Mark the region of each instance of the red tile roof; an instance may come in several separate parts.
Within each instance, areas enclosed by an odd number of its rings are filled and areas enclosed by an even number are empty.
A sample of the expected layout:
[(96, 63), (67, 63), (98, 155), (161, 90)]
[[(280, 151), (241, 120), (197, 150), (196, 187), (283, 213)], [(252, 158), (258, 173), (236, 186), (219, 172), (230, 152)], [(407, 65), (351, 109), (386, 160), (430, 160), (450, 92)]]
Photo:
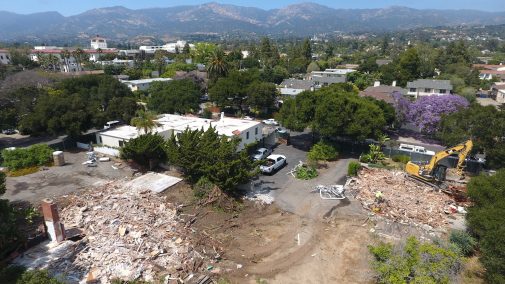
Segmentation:
[(5, 49), (0, 49), (0, 52), (3, 53), (9, 53), (9, 51)]

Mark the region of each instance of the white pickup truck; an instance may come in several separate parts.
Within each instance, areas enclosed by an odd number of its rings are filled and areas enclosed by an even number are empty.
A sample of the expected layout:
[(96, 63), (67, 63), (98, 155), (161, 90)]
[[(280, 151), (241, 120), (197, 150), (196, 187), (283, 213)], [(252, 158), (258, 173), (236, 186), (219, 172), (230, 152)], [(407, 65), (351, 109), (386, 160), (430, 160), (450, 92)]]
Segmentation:
[(433, 151), (428, 150), (421, 146), (412, 145), (408, 144), (400, 144), (399, 149), (399, 150), (407, 152), (418, 153), (422, 154), (431, 155), (431, 156), (435, 155), (435, 152)]
[(265, 165), (260, 166), (260, 171), (265, 174), (271, 174), (276, 171), (282, 167), (287, 164), (286, 157), (283, 155), (271, 155), (267, 157)]

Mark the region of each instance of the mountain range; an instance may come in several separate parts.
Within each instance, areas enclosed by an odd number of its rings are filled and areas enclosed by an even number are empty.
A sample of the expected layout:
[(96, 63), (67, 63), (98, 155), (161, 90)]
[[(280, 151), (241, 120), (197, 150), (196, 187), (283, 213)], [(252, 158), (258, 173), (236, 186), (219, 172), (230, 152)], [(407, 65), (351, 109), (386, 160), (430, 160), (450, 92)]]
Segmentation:
[(207, 4), (133, 10), (121, 6), (93, 9), (80, 14), (66, 17), (56, 12), (47, 12), (24, 15), (4, 11), (0, 11), (0, 41), (36, 41), (63, 38), (87, 38), (91, 35), (99, 34), (113, 40), (125, 40), (138, 36), (155, 36), (201, 34), (246, 33), (283, 36), (306, 36), (320, 33), (343, 32), (369, 32), (391, 31), (433, 26), (486, 25), (505, 24), (505, 12), (488, 12), (472, 10), (421, 10), (398, 6), (376, 9), (336, 9), (313, 3), (305, 3), (290, 5), (280, 9), (266, 10), (255, 8), (221, 4), (213, 2)]

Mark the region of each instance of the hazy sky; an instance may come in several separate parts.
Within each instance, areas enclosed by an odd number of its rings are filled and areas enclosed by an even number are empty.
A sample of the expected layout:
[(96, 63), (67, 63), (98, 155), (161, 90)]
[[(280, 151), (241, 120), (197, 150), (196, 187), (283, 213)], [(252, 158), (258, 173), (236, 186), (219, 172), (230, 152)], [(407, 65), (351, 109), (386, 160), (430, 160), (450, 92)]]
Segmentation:
[[(45, 11), (57, 11), (66, 16), (77, 14), (90, 9), (102, 7), (107, 7), (120, 5), (132, 9), (175, 6), (182, 5), (207, 3), (212, 1), (188, 0), (182, 1), (162, 0), (64, 0), (1, 0), (0, 10), (8, 11), (25, 14), (29, 13)], [(334, 8), (375, 8), (393, 6), (393, 5), (424, 9), (472, 9), (490, 11), (505, 11), (505, 0), (407, 0), (315, 0), (314, 2)], [(264, 9), (270, 9), (282, 7), (294, 3), (307, 2), (309, 1), (271, 0), (250, 1), (248, 0), (224, 0), (215, 2), (257, 7)]]

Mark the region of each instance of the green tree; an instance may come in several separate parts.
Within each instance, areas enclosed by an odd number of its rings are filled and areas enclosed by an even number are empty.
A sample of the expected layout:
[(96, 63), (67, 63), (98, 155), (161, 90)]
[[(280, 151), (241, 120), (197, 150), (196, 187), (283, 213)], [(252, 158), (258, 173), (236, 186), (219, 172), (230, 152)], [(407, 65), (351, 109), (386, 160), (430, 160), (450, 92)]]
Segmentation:
[(398, 67), (399, 69), (399, 80), (400, 85), (404, 86), (408, 82), (420, 78), (421, 72), (420, 74), (421, 62), (417, 49), (411, 46), (408, 50), (401, 54)]
[(312, 62), (308, 65), (307, 70), (307, 71), (305, 72), (310, 73), (314, 71), (320, 71), (320, 68), (317, 62), (314, 61)]
[(195, 43), (195, 48), (190, 51), (191, 56), (195, 63), (199, 63), (206, 64), (209, 62), (212, 55), (216, 50), (218, 48), (215, 44), (209, 43)]
[(312, 58), (312, 49), (310, 41), (307, 37), (303, 42), (301, 48), (301, 55), (307, 60), (311, 60)]
[(136, 117), (132, 118), (130, 124), (136, 127), (138, 131), (142, 130), (144, 134), (148, 134), (158, 126), (158, 123), (155, 121), (157, 117), (157, 115), (153, 112), (147, 111), (142, 109), (138, 111), (137, 110)]
[(222, 190), (229, 193), (236, 189), (237, 185), (246, 183), (257, 173), (256, 168), (257, 165), (248, 157), (246, 150), (238, 151), (239, 139), (230, 139), (225, 136), (220, 136), (213, 127), (205, 131), (201, 130), (190, 130), (188, 129), (169, 140), (166, 145), (167, 155), (170, 163), (181, 168), (184, 175), (191, 183), (195, 183), (204, 178), (217, 186)]
[(164, 149), (165, 140), (160, 136), (156, 134), (149, 133), (141, 135), (136, 138), (130, 140), (124, 144), (120, 151), (120, 155), (122, 159), (128, 160), (132, 160), (144, 167), (150, 169), (154, 168), (156, 162), (162, 162), (166, 161), (166, 153)]
[(20, 278), (16, 282), (16, 284), (62, 284), (64, 283), (50, 276), (47, 270), (33, 270), (31, 271), (27, 271), (22, 274)]
[(505, 220), (503, 216), (505, 213), (505, 170), (498, 170), (495, 176), (481, 176), (473, 177), (468, 185), (468, 194), (474, 204), (469, 208), (466, 217), (470, 230), (476, 235), (482, 256), (480, 259), (486, 270), (486, 279), (488, 283), (505, 283)]
[(190, 47), (189, 43), (185, 43), (185, 44), (182, 50), (182, 54), (189, 55), (191, 50)]
[(200, 88), (190, 79), (184, 79), (180, 80), (175, 80), (167, 82), (154, 82), (150, 87), (148, 91), (150, 95), (148, 102), (148, 108), (158, 113), (181, 113), (183, 114), (191, 112), (197, 112), (199, 108)]
[(474, 143), (474, 152), (482, 152), (486, 154), (486, 164), (492, 168), (500, 168), (505, 167), (505, 143), (501, 138), (505, 132), (505, 115), (492, 106), (483, 107), (477, 104), (473, 104), (468, 108), (456, 112), (449, 115), (443, 116), (439, 124), (439, 129), (436, 136), (447, 146), (456, 145), (468, 139), (472, 139)]
[(247, 92), (247, 102), (249, 106), (259, 111), (268, 113), (269, 109), (271, 109), (275, 103), (275, 100), (277, 92), (275, 84), (269, 83), (256, 81), (249, 85)]

